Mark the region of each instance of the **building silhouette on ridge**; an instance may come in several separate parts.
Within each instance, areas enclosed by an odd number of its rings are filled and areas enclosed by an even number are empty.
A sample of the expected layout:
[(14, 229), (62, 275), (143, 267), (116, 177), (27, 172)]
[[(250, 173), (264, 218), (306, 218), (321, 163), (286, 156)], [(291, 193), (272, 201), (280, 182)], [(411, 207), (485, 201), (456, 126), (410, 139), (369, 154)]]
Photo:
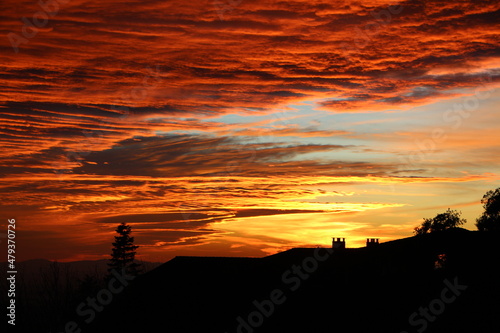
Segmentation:
[[(345, 249), (346, 247), (346, 243), (345, 238), (337, 237), (333, 237), (332, 240), (332, 249), (339, 250)], [(379, 245), (379, 238), (367, 238), (366, 242), (366, 246), (367, 248), (371, 248)]]

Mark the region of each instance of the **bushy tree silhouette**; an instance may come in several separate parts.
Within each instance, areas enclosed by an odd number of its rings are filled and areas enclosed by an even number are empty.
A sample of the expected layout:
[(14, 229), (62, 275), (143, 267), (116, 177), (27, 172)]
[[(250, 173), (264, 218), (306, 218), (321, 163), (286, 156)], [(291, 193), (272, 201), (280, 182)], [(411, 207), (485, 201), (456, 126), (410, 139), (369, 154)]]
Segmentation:
[(122, 223), (117, 227), (116, 231), (120, 236), (115, 236), (115, 242), (112, 243), (113, 247), (108, 271), (112, 271), (114, 269), (120, 272), (124, 269), (129, 274), (134, 275), (138, 275), (141, 271), (140, 263), (138, 265), (135, 261), (136, 250), (139, 246), (134, 245), (134, 237), (130, 236), (132, 230), (130, 226), (124, 223)]
[(476, 220), (476, 226), (479, 231), (500, 231), (500, 187), (495, 190), (491, 190), (486, 193), (482, 198), (481, 203), (483, 204), (484, 210), (483, 214)]
[(415, 235), (421, 235), (429, 233), (438, 232), (457, 227), (465, 223), (467, 221), (459, 216), (461, 216), (461, 212), (448, 208), (446, 212), (438, 214), (433, 218), (424, 218), (424, 222), (420, 226), (415, 228), (414, 231)]

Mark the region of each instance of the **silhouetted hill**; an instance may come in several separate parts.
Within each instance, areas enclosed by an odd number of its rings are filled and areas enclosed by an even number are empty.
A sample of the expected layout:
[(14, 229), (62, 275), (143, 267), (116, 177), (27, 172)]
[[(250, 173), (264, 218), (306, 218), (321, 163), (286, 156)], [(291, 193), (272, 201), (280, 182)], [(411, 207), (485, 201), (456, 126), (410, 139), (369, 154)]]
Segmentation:
[[(66, 262), (62, 263), (39, 259), (16, 262), (15, 298), (8, 297), (15, 300), (16, 308), (16, 319), (15, 332), (65, 332), (64, 325), (68, 318), (74, 315), (78, 304), (90, 297), (95, 296), (95, 293), (105, 286), (104, 278), (107, 273), (109, 260)], [(12, 294), (10, 282), (4, 277), (0, 282), (0, 291), (2, 295)], [(142, 262), (146, 271), (158, 266), (158, 263)], [(8, 272), (8, 262), (0, 263), (0, 270)], [(3, 297), (1, 305), (7, 307), (7, 297)], [(9, 329), (14, 328), (9, 325)]]
[[(219, 332), (223, 333), (280, 332), (418, 332), (500, 332), (498, 316), (500, 312), (499, 261), (500, 253), (495, 235), (457, 229), (437, 234), (414, 237), (383, 243), (373, 248), (348, 249), (330, 254), (328, 249), (295, 249), (263, 258), (223, 258), (177, 257), (135, 280), (105, 308), (89, 325), (83, 321), (91, 316), (73, 318), (85, 332)], [(447, 255), (441, 262), (441, 268), (435, 268), (439, 255)]]
[[(66, 275), (70, 275), (71, 278), (81, 279), (88, 275), (91, 276), (104, 276), (107, 272), (109, 260), (108, 259), (96, 260), (90, 260), (67, 262), (58, 262), (41, 259), (33, 259), (15, 263), (19, 273), (18, 277), (22, 277), (24, 283), (31, 283), (38, 280), (45, 274), (51, 274), (55, 267), (59, 270), (61, 279), (66, 279)], [(143, 264), (145, 271), (149, 271), (161, 265), (161, 263), (147, 262), (137, 262)], [(8, 262), (0, 262), (0, 269), (3, 271), (7, 271)]]

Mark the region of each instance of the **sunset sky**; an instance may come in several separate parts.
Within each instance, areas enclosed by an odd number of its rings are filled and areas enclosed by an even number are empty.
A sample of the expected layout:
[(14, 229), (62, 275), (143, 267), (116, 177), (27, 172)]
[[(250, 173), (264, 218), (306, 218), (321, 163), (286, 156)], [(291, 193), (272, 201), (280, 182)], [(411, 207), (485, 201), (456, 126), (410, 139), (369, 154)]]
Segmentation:
[(381, 242), (409, 236), (424, 217), (432, 217), (448, 208), (461, 210), (471, 231), (482, 210), (480, 200), (486, 191), (500, 187), (500, 3), (496, 1), (398, 1), (266, 0), (147, 0), (143, 1), (97, 0), (7, 0), (0, 3), (0, 155), (0, 224), (4, 234), (8, 219), (17, 219), (17, 260), (40, 258), (62, 261), (109, 258), (116, 225), (129, 222), (142, 260), (165, 261), (177, 255), (223, 256), (263, 256), (297, 246), (330, 246), (332, 237), (346, 237), (348, 247), (363, 246), (366, 237), (379, 237)]

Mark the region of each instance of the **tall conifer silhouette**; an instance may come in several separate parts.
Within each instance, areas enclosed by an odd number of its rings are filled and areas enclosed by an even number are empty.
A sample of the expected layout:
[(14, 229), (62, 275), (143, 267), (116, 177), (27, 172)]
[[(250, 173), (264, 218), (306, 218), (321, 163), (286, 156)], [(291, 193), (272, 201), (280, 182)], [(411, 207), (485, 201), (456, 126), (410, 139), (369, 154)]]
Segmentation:
[(117, 270), (115, 271), (121, 272), (123, 268), (128, 274), (137, 275), (141, 272), (141, 265), (134, 262), (136, 253), (136, 250), (139, 246), (134, 245), (134, 237), (130, 236), (132, 229), (129, 225), (122, 223), (115, 229), (119, 236), (115, 236), (115, 242), (112, 243), (113, 246), (108, 271)]

